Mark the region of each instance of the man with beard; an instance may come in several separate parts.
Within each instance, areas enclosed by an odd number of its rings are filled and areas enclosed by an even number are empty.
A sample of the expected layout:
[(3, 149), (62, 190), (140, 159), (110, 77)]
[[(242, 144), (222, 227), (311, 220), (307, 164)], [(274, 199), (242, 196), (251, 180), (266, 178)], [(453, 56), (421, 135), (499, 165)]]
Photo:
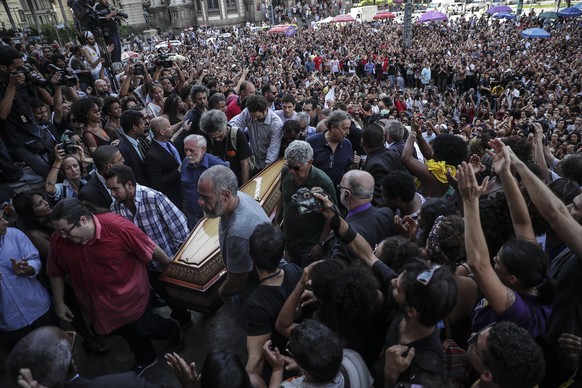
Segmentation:
[(183, 208), (189, 223), (190, 228), (193, 228), (202, 217), (203, 213), (203, 209), (198, 202), (198, 195), (197, 191), (199, 179), (204, 171), (213, 166), (218, 165), (227, 166), (227, 163), (217, 157), (206, 152), (207, 143), (205, 138), (200, 135), (190, 135), (184, 139), (184, 149), (186, 156), (180, 168), (183, 204)]
[(153, 260), (165, 267), (171, 261), (163, 250), (135, 225), (129, 221), (113, 213), (93, 214), (79, 199), (67, 198), (58, 202), (51, 214), (51, 223), (55, 231), (51, 239), (47, 270), (51, 283), (57, 317), (70, 322), (74, 315), (64, 302), (64, 287), (65, 277), (69, 278), (82, 311), (90, 317), (96, 333), (103, 335), (111, 333), (121, 335), (127, 342), (136, 359), (133, 370), (138, 376), (158, 362), (151, 339), (172, 341), (179, 352), (184, 348), (184, 338), (178, 323), (155, 314), (149, 305), (150, 295), (146, 264)]
[(386, 306), (396, 312), (390, 321), (385, 341), (386, 356), (377, 361), (372, 369), (374, 380), (381, 386), (394, 386), (399, 382), (419, 384), (429, 381), (437, 383), (444, 378), (444, 356), (437, 323), (445, 318), (456, 304), (457, 298), (457, 286), (454, 276), (447, 267), (430, 267), (425, 261), (415, 260), (409, 262), (399, 276), (389, 267), (378, 259), (365, 239), (360, 235), (342, 218), (338, 215), (338, 211), (329, 198), (316, 192), (313, 196), (323, 202), (323, 215), (328, 219), (336, 237), (345, 245), (354, 257), (371, 267), (377, 278), (381, 281), (380, 290), (388, 302)]
[[(168, 257), (173, 257), (188, 237), (189, 231), (186, 218), (182, 212), (162, 193), (136, 183), (135, 177), (130, 168), (124, 165), (117, 165), (111, 167), (105, 174), (106, 184), (115, 200), (111, 206), (111, 211), (127, 219), (135, 224), (163, 250)], [(151, 285), (159, 295), (168, 300), (166, 289), (159, 279), (164, 268), (154, 260), (146, 264)], [(182, 325), (188, 324), (191, 318), (189, 312), (184, 308), (168, 301), (168, 305), (172, 309), (171, 318), (176, 320)]]
[[(186, 156), (183, 151), (185, 138), (192, 134), (196, 134), (203, 135), (200, 129), (200, 120), (202, 116), (208, 109), (208, 97), (209, 91), (204, 85), (195, 85), (190, 92), (190, 96), (195, 106), (185, 114), (183, 122), (186, 123), (190, 123), (189, 129), (183, 126), (181, 132), (174, 141), (174, 143), (180, 152), (181, 157), (183, 160)], [(207, 142), (210, 139), (206, 138)]]
[[(198, 204), (203, 210), (206, 217), (211, 218), (220, 218), (219, 229), (219, 238), (220, 250), (227, 272), (226, 279), (217, 291), (222, 299), (233, 297), (234, 305), (243, 306), (237, 302), (240, 293), (240, 299), (244, 299), (257, 284), (258, 280), (253, 270), (253, 262), (249, 252), (249, 239), (256, 226), (262, 223), (271, 222), (268, 216), (258, 202), (248, 195), (237, 190), (237, 177), (227, 166), (216, 165), (203, 172), (198, 182), (197, 192), (199, 197)], [(244, 318), (236, 321), (245, 326)], [(247, 281), (248, 276), (254, 275), (254, 279)]]

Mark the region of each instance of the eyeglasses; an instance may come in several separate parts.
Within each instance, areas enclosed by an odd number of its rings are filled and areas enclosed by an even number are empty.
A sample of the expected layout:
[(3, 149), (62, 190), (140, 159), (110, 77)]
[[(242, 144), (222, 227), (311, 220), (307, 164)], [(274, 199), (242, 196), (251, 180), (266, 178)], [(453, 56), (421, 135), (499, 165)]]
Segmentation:
[(58, 230), (57, 232), (65, 236), (71, 236), (71, 232), (77, 227), (81, 225), (80, 224), (78, 220), (72, 227), (64, 229)]
[(287, 164), (286, 165), (288, 168), (289, 169), (297, 172), (301, 170), (302, 166), (295, 165), (291, 165)]
[(433, 268), (419, 273), (416, 278), (417, 281), (425, 286), (427, 286), (430, 282), (436, 270), (437, 270), (441, 267), (437, 266)]
[(493, 322), (485, 327), (479, 331), (471, 335), (467, 342), (468, 347), (469, 346), (474, 345), (477, 343), (478, 338), (480, 334), (496, 325), (496, 322)]
[(352, 191), (347, 187), (341, 185), (341, 184), (337, 184), (339, 185), (336, 185), (336, 189), (339, 191), (342, 191), (340, 190), (344, 189), (348, 191)]

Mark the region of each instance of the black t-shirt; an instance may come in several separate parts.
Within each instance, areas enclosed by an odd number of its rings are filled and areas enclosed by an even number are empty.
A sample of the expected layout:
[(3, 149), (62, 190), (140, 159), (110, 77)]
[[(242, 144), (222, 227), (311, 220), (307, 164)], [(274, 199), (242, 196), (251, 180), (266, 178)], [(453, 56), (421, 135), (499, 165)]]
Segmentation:
[[(9, 149), (15, 149), (35, 140), (45, 143), (45, 134), (37, 124), (32, 111), (32, 104), (34, 93), (30, 90), (31, 86), (27, 85), (23, 85), (16, 90), (12, 105), (12, 109), (5, 120), (0, 120), (0, 133), (4, 142)], [(4, 97), (7, 87), (5, 82), (0, 81), (0, 100)]]
[[(427, 381), (437, 382), (444, 379), (444, 355), (443, 346), (440, 337), (440, 331), (435, 326), (435, 330), (428, 336), (407, 344), (401, 344), (411, 347), (415, 349), (415, 355), (410, 366), (403, 372), (399, 375), (399, 382), (408, 382), (420, 384)], [(405, 318), (403, 314), (397, 313), (391, 322), (386, 335), (386, 348), (400, 344), (400, 332), (399, 328), (401, 321)], [(383, 353), (381, 358), (375, 364), (373, 370), (373, 375), (376, 387), (384, 387), (384, 379), (385, 353)]]
[(246, 332), (247, 336), (257, 336), (271, 333), (273, 344), (280, 349), (284, 348), (286, 341), (284, 337), (275, 330), (275, 323), (280, 311), (288, 297), (292, 292), (302, 276), (302, 268), (292, 263), (286, 263), (281, 268), (284, 272), (284, 278), (281, 286), (271, 286), (259, 285), (250, 296), (245, 307), (247, 319), (247, 323)]
[(238, 129), (236, 135), (236, 148), (232, 141), (231, 136), (232, 127), (229, 127), (227, 134), (223, 140), (219, 142), (212, 139), (208, 145), (209, 153), (218, 157), (230, 164), (230, 169), (236, 174), (239, 186), (242, 186), (242, 175), (241, 160), (243, 160), (251, 157), (252, 153), (248, 144), (246, 136), (242, 130)]
[(571, 333), (578, 336), (582, 336), (582, 283), (580, 280), (582, 277), (582, 261), (567, 247), (551, 261), (551, 271), (552, 277), (557, 281), (557, 290), (556, 297), (552, 305), (552, 312), (546, 324), (546, 329), (544, 338), (547, 343), (557, 346), (557, 341), (562, 333)]

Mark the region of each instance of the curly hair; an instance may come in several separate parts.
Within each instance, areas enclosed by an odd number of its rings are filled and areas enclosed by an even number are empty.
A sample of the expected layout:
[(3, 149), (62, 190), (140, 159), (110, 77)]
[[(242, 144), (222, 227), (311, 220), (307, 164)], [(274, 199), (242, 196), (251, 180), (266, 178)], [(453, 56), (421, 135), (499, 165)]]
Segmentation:
[(429, 233), (432, 228), (435, 221), (440, 215), (446, 216), (458, 214), (455, 204), (450, 201), (440, 198), (427, 198), (425, 202), (420, 209), (418, 219), (418, 242), (419, 246), (424, 246)]
[(443, 134), (436, 137), (432, 142), (433, 154), (433, 158), (438, 161), (444, 161), (449, 165), (456, 166), (467, 160), (468, 150), (467, 143), (459, 137), (454, 135)]
[(387, 238), (379, 244), (379, 249), (376, 249), (376, 257), (379, 259), (398, 273), (401, 273), (405, 265), (411, 260), (420, 258), (417, 244), (409, 241), (409, 239), (399, 235), (395, 235)]
[(88, 120), (88, 115), (95, 104), (100, 110), (103, 105), (101, 98), (90, 96), (89, 97), (77, 100), (72, 104), (71, 111), (78, 122), (85, 124), (87, 124)]
[(330, 303), (323, 303), (318, 313), (319, 320), (329, 327), (337, 334), (349, 342), (366, 334), (366, 329), (372, 320), (373, 316), (379, 310), (379, 302), (377, 295), (379, 285), (370, 268), (363, 265), (358, 262), (352, 265), (339, 274), (337, 278)]
[(335, 290), (335, 286), (338, 276), (345, 268), (345, 264), (339, 260), (324, 260), (313, 267), (310, 274), (311, 286), (313, 293), (321, 303), (329, 303), (331, 300)]
[(464, 233), (464, 219), (456, 214), (449, 216), (439, 216), (436, 220), (428, 236), (427, 252), (431, 261), (439, 264), (455, 266), (465, 261), (466, 257)]
[(541, 381), (545, 374), (545, 366), (544, 355), (542, 351), (530, 334), (524, 329), (509, 321), (504, 321), (498, 323), (490, 329), (489, 334), (486, 341), (487, 345), (483, 357), (484, 364), (489, 367), (496, 381), (501, 387), (524, 388), (528, 388), (536, 386)]
[(509, 136), (501, 139), (504, 144), (511, 147), (512, 150), (519, 159), (524, 162), (531, 159), (533, 148), (532, 144), (525, 138), (515, 135)]
[(506, 199), (505, 192), (496, 192), (496, 193), (480, 199), (479, 203), (480, 217), (481, 224), (489, 252), (495, 255), (504, 243), (515, 236), (508, 205)]
[(399, 198), (404, 202), (410, 202), (414, 199), (416, 190), (414, 183), (414, 178), (407, 172), (399, 170), (395, 170), (388, 173), (381, 181), (382, 193), (386, 198)]

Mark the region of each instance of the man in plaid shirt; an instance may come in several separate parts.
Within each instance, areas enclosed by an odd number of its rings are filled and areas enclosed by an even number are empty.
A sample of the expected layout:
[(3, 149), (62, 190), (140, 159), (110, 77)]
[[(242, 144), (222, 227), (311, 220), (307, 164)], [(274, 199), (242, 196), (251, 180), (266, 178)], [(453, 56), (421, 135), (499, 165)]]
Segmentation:
[[(107, 186), (110, 190), (114, 201), (111, 206), (111, 211), (127, 219), (135, 224), (163, 250), (169, 257), (173, 257), (188, 237), (189, 231), (186, 218), (182, 212), (162, 193), (136, 183), (135, 177), (131, 169), (124, 165), (117, 165), (111, 167), (104, 176)], [(167, 299), (165, 288), (159, 279), (163, 269), (158, 263), (151, 261), (148, 265), (148, 272), (151, 286), (162, 298)], [(172, 310), (171, 317), (183, 325), (189, 324), (191, 320), (190, 314), (187, 309), (174, 305), (170, 301), (169, 306)]]

